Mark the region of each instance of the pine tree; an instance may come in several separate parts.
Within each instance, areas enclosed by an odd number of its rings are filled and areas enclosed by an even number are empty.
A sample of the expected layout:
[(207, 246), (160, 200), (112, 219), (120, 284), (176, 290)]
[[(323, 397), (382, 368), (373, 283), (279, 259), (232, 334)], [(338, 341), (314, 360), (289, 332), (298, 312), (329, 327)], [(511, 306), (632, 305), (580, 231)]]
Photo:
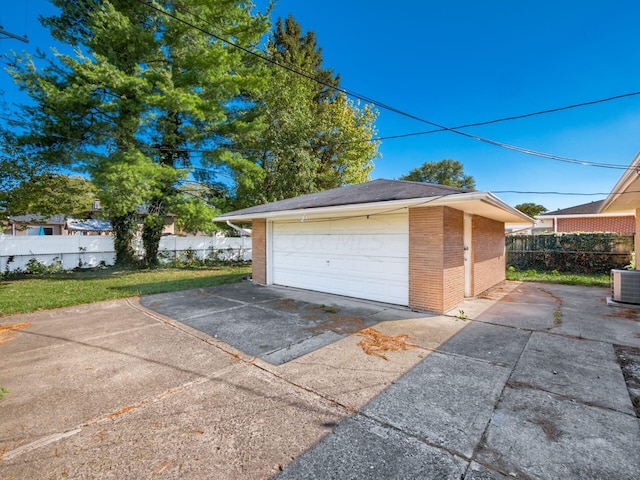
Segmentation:
[[(14, 57), (11, 70), (16, 81), (32, 98), (33, 104), (23, 107), (22, 114), (28, 124), (16, 143), (37, 147), (34, 160), (90, 173), (114, 229), (117, 263), (133, 263), (132, 236), (139, 222), (137, 207), (146, 206), (143, 234), (147, 263), (154, 263), (166, 213), (173, 208), (198, 212), (209, 220), (214, 215), (211, 209), (193, 208), (193, 201), (181, 192), (181, 186), (192, 166), (191, 150), (219, 144), (218, 124), (227, 123), (229, 105), (240, 95), (261, 88), (261, 72), (241, 51), (200, 31), (187, 23), (211, 30), (213, 25), (232, 39), (255, 46), (269, 27), (266, 16), (252, 13), (252, 3), (243, 1), (202, 0), (194, 7), (176, 9), (173, 2), (155, 1), (151, 7), (143, 2), (124, 0), (52, 0), (61, 14), (42, 20), (55, 38), (76, 48), (73, 55), (54, 53), (53, 58), (32, 59), (25, 55)], [(182, 22), (164, 14), (163, 10), (186, 20)], [(44, 68), (37, 68), (35, 59), (44, 64)]]

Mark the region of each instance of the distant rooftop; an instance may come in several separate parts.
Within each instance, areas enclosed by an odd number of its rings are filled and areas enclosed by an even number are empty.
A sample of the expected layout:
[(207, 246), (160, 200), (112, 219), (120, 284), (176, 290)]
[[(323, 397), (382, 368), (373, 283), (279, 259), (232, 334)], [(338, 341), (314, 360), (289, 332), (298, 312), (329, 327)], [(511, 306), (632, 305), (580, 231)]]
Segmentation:
[(598, 214), (601, 207), (605, 200), (600, 200), (563, 209), (559, 209), (555, 211), (550, 212), (546, 212), (539, 216), (551, 216), (574, 215), (589, 215)]

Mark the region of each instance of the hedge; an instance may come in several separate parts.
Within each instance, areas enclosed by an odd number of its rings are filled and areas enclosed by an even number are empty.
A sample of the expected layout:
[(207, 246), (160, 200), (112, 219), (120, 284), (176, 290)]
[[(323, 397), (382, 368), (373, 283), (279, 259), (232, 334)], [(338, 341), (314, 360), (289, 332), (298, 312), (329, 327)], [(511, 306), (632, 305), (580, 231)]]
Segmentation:
[(511, 235), (506, 237), (506, 260), (507, 266), (512, 266), (518, 270), (525, 270), (534, 269), (540, 271), (551, 271), (556, 270), (560, 272), (598, 274), (607, 273), (614, 268), (623, 268), (631, 263), (634, 246), (634, 236), (609, 233), (555, 233), (551, 234), (521, 235)]

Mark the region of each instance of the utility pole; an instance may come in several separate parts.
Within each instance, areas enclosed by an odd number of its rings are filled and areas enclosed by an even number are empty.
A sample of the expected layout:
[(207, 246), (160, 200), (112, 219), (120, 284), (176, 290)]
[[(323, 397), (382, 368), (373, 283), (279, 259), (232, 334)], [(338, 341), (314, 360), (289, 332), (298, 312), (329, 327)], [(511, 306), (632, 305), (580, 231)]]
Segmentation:
[(15, 39), (21, 41), (25, 43), (29, 43), (29, 39), (28, 41), (26, 34), (25, 36), (20, 36), (7, 31), (3, 29), (2, 25), (0, 25), (0, 40), (7, 39)]

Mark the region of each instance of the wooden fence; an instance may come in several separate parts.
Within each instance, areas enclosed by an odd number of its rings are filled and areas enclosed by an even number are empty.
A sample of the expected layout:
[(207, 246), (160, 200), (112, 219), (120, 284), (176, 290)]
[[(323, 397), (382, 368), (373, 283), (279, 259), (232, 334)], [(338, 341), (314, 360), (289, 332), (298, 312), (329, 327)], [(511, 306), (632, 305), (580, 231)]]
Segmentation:
[(576, 273), (607, 273), (614, 268), (623, 268), (631, 263), (634, 246), (634, 235), (627, 235), (600, 233), (567, 233), (555, 234), (523, 235), (510, 235), (506, 237), (506, 264), (520, 270), (534, 269), (540, 271), (554, 271)]

